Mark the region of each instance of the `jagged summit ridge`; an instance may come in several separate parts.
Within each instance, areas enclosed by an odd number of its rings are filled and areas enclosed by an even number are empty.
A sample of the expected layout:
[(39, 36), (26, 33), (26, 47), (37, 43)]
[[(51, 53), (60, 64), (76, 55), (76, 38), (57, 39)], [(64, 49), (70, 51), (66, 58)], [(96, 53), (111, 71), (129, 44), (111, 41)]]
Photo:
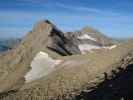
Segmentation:
[[(60, 58), (63, 56), (68, 56), (73, 55), (82, 54), (82, 48), (84, 51), (84, 44), (88, 46), (88, 51), (84, 53), (86, 54), (88, 53), (90, 49), (90, 45), (96, 46), (99, 45), (98, 49), (100, 49), (102, 43), (100, 41), (92, 41), (93, 38), (93, 40), (95, 39), (97, 40), (97, 38), (93, 37), (86, 33), (82, 32), (81, 33), (79, 36), (76, 32), (65, 33), (56, 28), (55, 25), (50, 22), (46, 20), (47, 21), (42, 21), (36, 24), (33, 28), (33, 30), (28, 33), (22, 41), (19, 46), (14, 49), (0, 58), (0, 69), (4, 72), (9, 74), (3, 74), (1, 79), (0, 80), (3, 84), (1, 85), (0, 86), (1, 91), (0, 92), (6, 92), (11, 90), (12, 88), (12, 87), (16, 89), (16, 88), (21, 87), (22, 84), (18, 86), (13, 87), (15, 83), (16, 84), (20, 84), (19, 79), (23, 84), (25, 81), (24, 76), (31, 68), (31, 63), (36, 55), (37, 54), (41, 51), (46, 53), (51, 57), (54, 59)], [(12, 74), (12, 69), (15, 72), (13, 73)], [(85, 39), (83, 38), (87, 38), (87, 40)], [(80, 35), (82, 36), (81, 38)], [(80, 46), (81, 48), (78, 47)], [(95, 49), (97, 48), (92, 48)], [(15, 81), (10, 81), (13, 80)]]
[(41, 32), (50, 30), (54, 28), (56, 28), (54, 24), (51, 24), (53, 23), (48, 20), (42, 20), (38, 22), (33, 26), (33, 31), (37, 32)]
[[(77, 98), (81, 99), (85, 98), (85, 100), (88, 95), (92, 96), (91, 94), (96, 95), (90, 100), (95, 100), (99, 99), (99, 95), (108, 100), (114, 100), (110, 97), (116, 96), (116, 93), (121, 94), (120, 97), (129, 93), (130, 93), (128, 84), (131, 83), (131, 88), (133, 83), (132, 78), (132, 68), (128, 69), (129, 66), (133, 66), (133, 40), (127, 42), (120, 45), (114, 44), (109, 38), (90, 28), (84, 29), (80, 31), (64, 33), (57, 28), (51, 22), (47, 21), (41, 21), (34, 26), (32, 31), (27, 34), (18, 47), (14, 49), (6, 54), (0, 57), (0, 84), (1, 82), (0, 89), (0, 99), (7, 100), (12, 100), (9, 98), (18, 99), (21, 97), (23, 97), (19, 99), (26, 100), (30, 97), (34, 99), (39, 96), (47, 100), (52, 99), (65, 100), (63, 99), (72, 100), (78, 100)], [(105, 87), (100, 88), (100, 94), (98, 90), (97, 94), (93, 94), (93, 89), (96, 90), (99, 89), (99, 84), (103, 84), (101, 85)], [(109, 89), (113, 94), (106, 95)], [(82, 55), (82, 50), (85, 51), (85, 55)], [(114, 79), (115, 75), (118, 75), (115, 80)], [(125, 76), (119, 73), (123, 72)], [(112, 84), (115, 81), (117, 85)], [(94, 53), (90, 52), (90, 48)], [(98, 49), (96, 53), (94, 49)], [(130, 71), (127, 73), (125, 69)], [(72, 54), (74, 56), (68, 56)], [(121, 78), (117, 77), (121, 75)], [(109, 83), (109, 79), (112, 79)], [(95, 97), (97, 95), (98, 97), (97, 99)], [(107, 81), (107, 84), (104, 83)], [(130, 77), (126, 76), (129, 75)], [(125, 86), (125, 88), (122, 87)]]
[[(81, 45), (88, 45), (88, 50), (85, 51), (89, 52), (91, 47), (91, 49), (98, 49), (105, 46), (110, 46), (114, 45), (114, 44), (111, 39), (107, 37), (101, 33), (96, 30), (89, 27), (86, 27), (84, 28), (80, 31), (73, 32), (69, 32), (65, 33), (58, 29), (53, 23), (48, 20), (43, 20), (45, 21), (40, 21), (36, 24), (34, 26), (32, 31), (26, 36), (26, 40), (30, 40), (34, 43), (36, 44), (35, 42), (38, 38), (38, 45), (43, 42), (45, 46), (48, 50), (56, 53), (60, 55), (67, 56), (65, 55), (81, 54), (82, 52), (80, 48), (85, 48)], [(27, 41), (24, 43), (28, 43)]]

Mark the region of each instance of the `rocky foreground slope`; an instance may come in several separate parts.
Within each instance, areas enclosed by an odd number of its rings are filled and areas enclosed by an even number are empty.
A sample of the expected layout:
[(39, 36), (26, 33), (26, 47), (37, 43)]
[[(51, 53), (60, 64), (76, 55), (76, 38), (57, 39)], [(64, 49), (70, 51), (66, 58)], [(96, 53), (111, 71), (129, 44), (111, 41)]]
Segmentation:
[[(115, 44), (112, 40), (101, 34), (96, 31), (89, 29), (84, 28), (81, 32), (67, 33), (66, 34), (57, 29), (51, 22), (47, 21), (43, 21), (38, 23), (33, 29), (24, 39), (19, 46), (6, 54), (1, 55), (0, 60), (0, 99), (3, 100), (57, 100), (93, 100), (129, 100), (129, 96), (130, 98), (133, 90), (131, 85), (133, 81), (132, 71), (133, 57), (133, 40), (130, 40), (124, 43), (120, 44)], [(83, 49), (84, 45), (88, 47), (88, 49)], [(46, 74), (46, 70), (50, 72)], [(61, 56), (65, 54), (67, 56)], [(37, 70), (40, 68), (42, 70)], [(29, 80), (31, 81), (27, 80), (27, 76)], [(41, 51), (42, 53), (38, 53)]]

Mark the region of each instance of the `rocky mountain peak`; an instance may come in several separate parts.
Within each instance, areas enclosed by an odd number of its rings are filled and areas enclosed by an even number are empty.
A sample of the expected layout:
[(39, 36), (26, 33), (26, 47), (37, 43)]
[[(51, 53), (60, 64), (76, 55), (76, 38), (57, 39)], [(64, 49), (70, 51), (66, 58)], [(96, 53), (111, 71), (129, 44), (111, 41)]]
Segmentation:
[(81, 31), (85, 33), (89, 33), (92, 34), (96, 33), (100, 33), (100, 32), (93, 28), (91, 27), (87, 26), (81, 29)]
[[(38, 22), (34, 27), (32, 31), (27, 34), (18, 47), (15, 48), (11, 51), (4, 55), (0, 57), (0, 84), (1, 82), (0, 89), (0, 96), (1, 100), (9, 100), (10, 98), (14, 98), (23, 97), (19, 100), (26, 100), (30, 98), (24, 94), (31, 94), (31, 98), (35, 98), (39, 96), (43, 97), (47, 100), (52, 99), (57, 99), (62, 100), (66, 99), (81, 100), (75, 98), (81, 98), (85, 97), (85, 100), (88, 100), (88, 95), (93, 96), (92, 94), (97, 95), (98, 99), (99, 100), (99, 96), (103, 96), (105, 99), (110, 97), (110, 92), (107, 96), (109, 89), (115, 97), (117, 93), (121, 94), (125, 93), (126, 95), (131, 92), (125, 91), (125, 89), (129, 90), (130, 87), (132, 87), (133, 80), (132, 73), (132, 69), (128, 67), (133, 66), (133, 40), (127, 42), (120, 45), (114, 44), (111, 39), (102, 34), (96, 30), (89, 28), (85, 28), (80, 31), (64, 33), (58, 29), (50, 21), (47, 20)], [(97, 100), (94, 96), (94, 99), (89, 100)], [(95, 51), (92, 53), (89, 51)], [(74, 56), (68, 56), (72, 54)], [(95, 89), (95, 91), (91, 90)]]
[(34, 25), (33, 29), (26, 37), (23, 42), (28, 45), (29, 45), (30, 42), (30, 45), (33, 51), (37, 50), (38, 51), (37, 47), (40, 48), (45, 48), (49, 51), (55, 52), (56, 53), (60, 55), (66, 56), (68, 55), (81, 54), (82, 52), (81, 48), (82, 49), (85, 49), (87, 45), (88, 48), (85, 51), (89, 52), (91, 48), (92, 49), (100, 49), (100, 48), (105, 46), (109, 46), (113, 45), (113, 42), (107, 37), (103, 35), (103, 34), (96, 30), (90, 27), (86, 27), (84, 28), (80, 31), (73, 32), (69, 32), (65, 33), (59, 30), (53, 23), (48, 20), (43, 20), (45, 21), (40, 21), (36, 24)]
[(110, 46), (114, 44), (114, 40), (113, 42), (112, 39), (108, 37), (101, 32), (93, 28), (87, 26), (87, 27), (82, 28), (84, 29), (80, 29), (82, 30), (78, 32), (82, 35), (84, 35), (84, 34), (96, 39), (98, 43), (99, 43), (103, 46)]
[(46, 32), (50, 32), (54, 27), (55, 29), (55, 25), (51, 24), (53, 23), (48, 20), (42, 20), (40, 21), (33, 26), (33, 30), (31, 31), (35, 32), (42, 33), (45, 31)]

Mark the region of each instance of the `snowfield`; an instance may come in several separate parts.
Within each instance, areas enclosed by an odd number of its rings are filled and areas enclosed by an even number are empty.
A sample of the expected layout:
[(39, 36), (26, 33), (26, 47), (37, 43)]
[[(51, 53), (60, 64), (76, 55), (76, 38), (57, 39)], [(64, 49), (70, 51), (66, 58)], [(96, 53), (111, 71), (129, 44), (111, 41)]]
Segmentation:
[(82, 54), (86, 54), (86, 52), (91, 51), (93, 49), (100, 49), (102, 47), (93, 45), (87, 44), (80, 44), (78, 47)]
[(47, 53), (43, 52), (38, 52), (40, 53), (36, 53), (38, 54), (36, 55), (31, 63), (31, 70), (26, 74), (25, 78), (27, 83), (28, 83), (35, 80), (40, 79), (40, 78), (45, 76), (52, 72), (55, 68), (55, 66), (61, 63), (61, 60), (55, 60), (50, 57), (49, 56)]
[(102, 47), (94, 45), (86, 44), (82, 44), (78, 45), (78, 47), (82, 54), (86, 54), (86, 52), (92, 52), (93, 49), (106, 49), (110, 50), (116, 48), (118, 46), (116, 45), (108, 46), (104, 46)]
[(118, 45), (113, 45), (109, 47), (104, 47), (111, 50), (112, 49), (116, 48), (117, 46)]
[(78, 39), (84, 40), (82, 39), (88, 39), (93, 41), (97, 41), (98, 40), (92, 37), (87, 34), (83, 34), (85, 35), (78, 36)]

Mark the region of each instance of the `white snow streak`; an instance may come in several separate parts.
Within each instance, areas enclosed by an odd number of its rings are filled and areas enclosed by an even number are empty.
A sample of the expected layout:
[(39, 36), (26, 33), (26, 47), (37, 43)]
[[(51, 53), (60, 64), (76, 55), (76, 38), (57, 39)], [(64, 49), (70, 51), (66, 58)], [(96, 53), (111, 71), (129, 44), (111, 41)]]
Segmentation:
[(98, 41), (96, 39), (92, 37), (87, 34), (86, 34), (79, 36), (78, 39), (84, 40), (82, 39), (87, 39), (95, 41)]
[(82, 44), (78, 46), (82, 54), (86, 54), (85, 53), (92, 50), (93, 49), (100, 49), (102, 47), (93, 45), (87, 44)]
[(118, 46), (116, 45), (108, 46), (104, 46), (102, 47), (94, 45), (88, 44), (80, 44), (78, 47), (80, 50), (82, 54), (86, 54), (86, 52), (92, 52), (93, 49), (96, 49), (94, 50), (99, 49), (106, 49), (110, 50), (116, 48)]

